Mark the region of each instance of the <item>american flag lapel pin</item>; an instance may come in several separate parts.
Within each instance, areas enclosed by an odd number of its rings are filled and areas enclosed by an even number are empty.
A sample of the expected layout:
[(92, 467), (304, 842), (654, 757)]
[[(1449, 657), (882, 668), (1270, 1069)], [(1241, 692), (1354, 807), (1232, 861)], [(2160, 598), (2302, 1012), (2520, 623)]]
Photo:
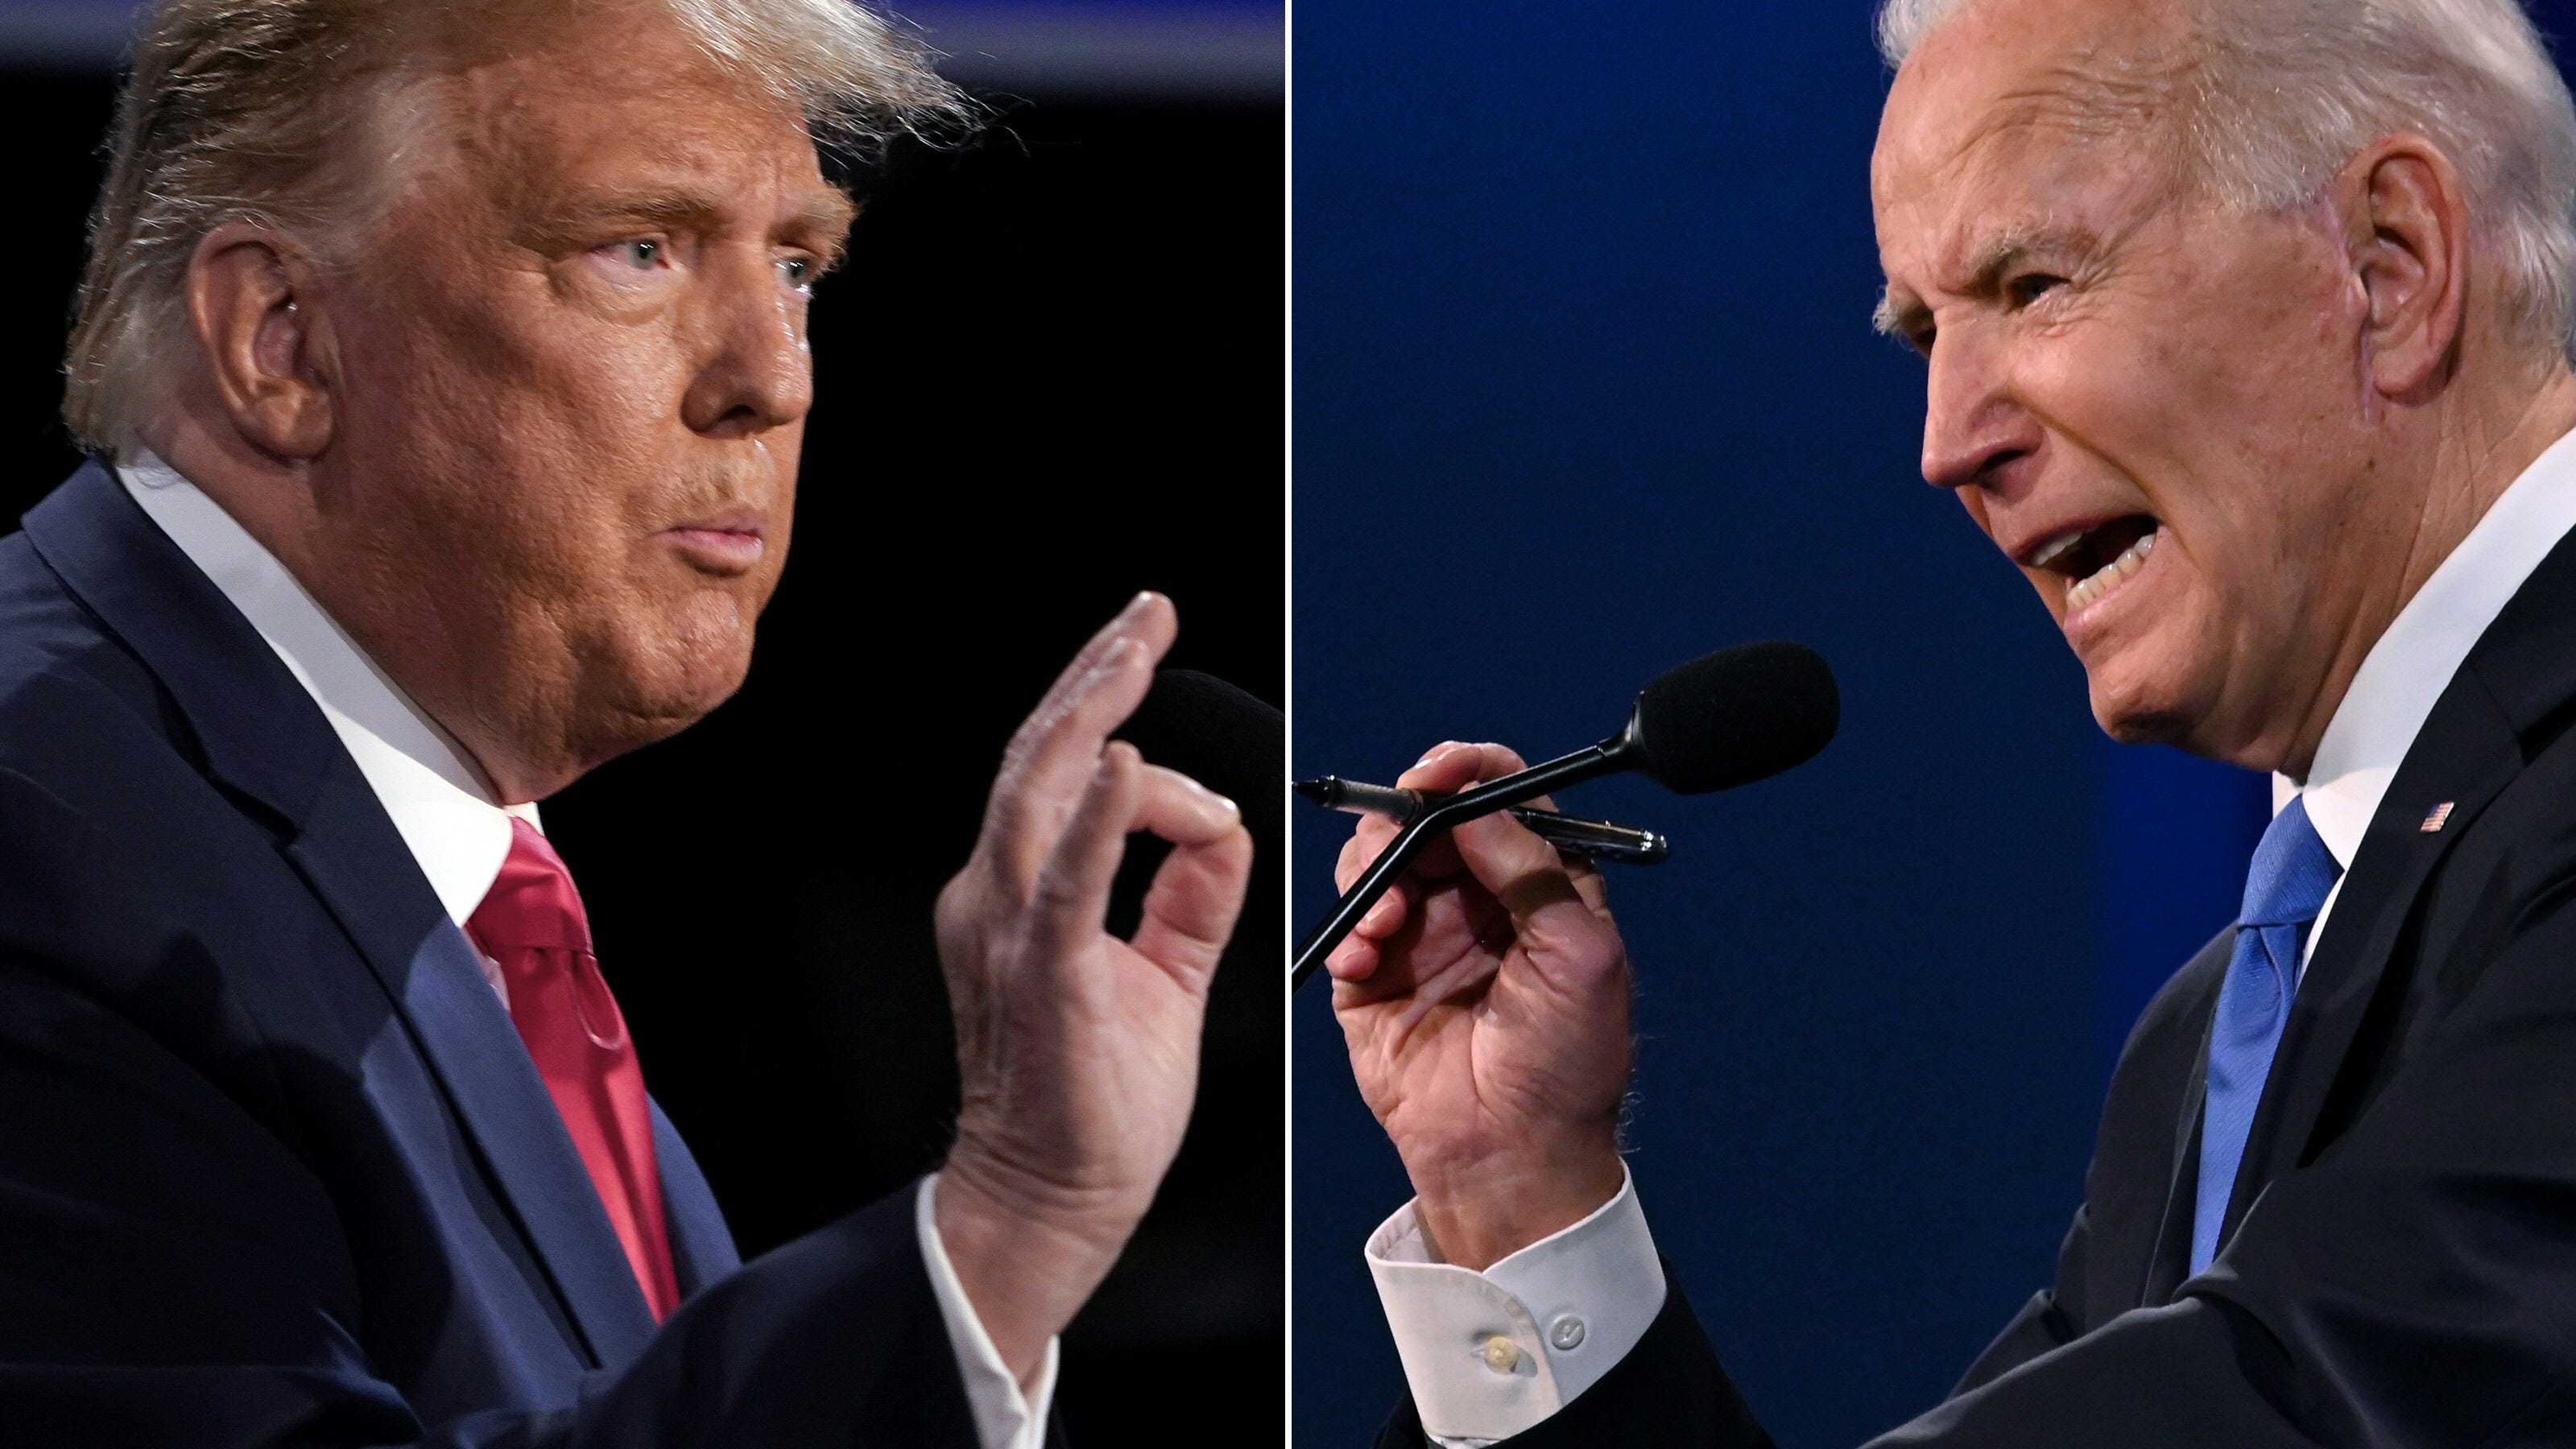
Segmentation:
[(2447, 801), (2438, 804), (2430, 810), (2419, 828), (2420, 833), (2437, 833), (2443, 829), (2455, 806), (2455, 802)]

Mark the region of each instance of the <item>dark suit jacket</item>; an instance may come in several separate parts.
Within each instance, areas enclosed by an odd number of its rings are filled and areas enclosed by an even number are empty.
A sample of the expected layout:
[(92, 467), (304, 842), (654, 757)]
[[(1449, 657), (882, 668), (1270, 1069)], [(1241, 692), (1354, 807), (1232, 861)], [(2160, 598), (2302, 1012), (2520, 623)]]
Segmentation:
[(962, 1383), (918, 1249), (908, 1190), (743, 1268), (697, 1165), (657, 1109), (655, 1127), (684, 1309), (657, 1330), (588, 1177), (502, 1006), (374, 795), (310, 698), (240, 615), (135, 506), (109, 471), (92, 464), (26, 516), (24, 533), (0, 540), (0, 1445), (243, 1449), (253, 1446), (960, 1446), (976, 1442)]
[[(2055, 1282), (2025, 1305), (1943, 1405), (1875, 1442), (1886, 1445), (2237, 1449), (2268, 1447), (2576, 1445), (2576, 731), (2576, 539), (2557, 546), (2478, 643), (2425, 724), (2368, 830), (2301, 981), (2229, 1205), (2224, 1248), (2208, 1273), (2185, 1281), (2208, 1026), (2233, 939), (2225, 932), (2171, 978), (2137, 1023), (2112, 1080), (2081, 1209), (2062, 1246)], [(1677, 1290), (1632, 1356), (1513, 1449), (1767, 1445)], [(1382, 1442), (1418, 1449), (1421, 1429), (1408, 1406)], [(2421, 828), (2440, 803), (2454, 803), (2441, 830)]]

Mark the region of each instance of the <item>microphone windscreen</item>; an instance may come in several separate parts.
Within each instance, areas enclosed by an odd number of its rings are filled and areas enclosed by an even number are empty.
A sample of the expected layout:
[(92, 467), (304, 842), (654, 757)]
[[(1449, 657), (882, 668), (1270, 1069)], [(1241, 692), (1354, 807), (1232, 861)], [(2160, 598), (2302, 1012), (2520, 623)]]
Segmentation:
[(1150, 760), (1184, 770), (1225, 794), (1275, 795), (1284, 769), (1284, 718), (1277, 708), (1225, 680), (1193, 669), (1159, 670), (1149, 693), (1117, 735), (1138, 745)]
[(1713, 653), (1668, 670), (1647, 685), (1638, 700), (1629, 737), (1642, 755), (1640, 772), (1677, 793), (1693, 794), (1733, 788), (1773, 776), (1812, 759), (1832, 739), (1839, 725), (1839, 693), (1829, 667), (1815, 651), (1793, 642), (1771, 641), (1743, 645)]

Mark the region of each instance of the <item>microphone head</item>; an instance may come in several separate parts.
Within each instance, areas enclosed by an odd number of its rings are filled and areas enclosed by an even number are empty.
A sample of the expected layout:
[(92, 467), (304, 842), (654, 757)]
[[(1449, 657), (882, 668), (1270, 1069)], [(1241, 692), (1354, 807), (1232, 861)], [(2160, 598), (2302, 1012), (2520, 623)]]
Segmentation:
[(1192, 669), (1160, 669), (1148, 694), (1116, 735), (1138, 746), (1149, 761), (1170, 766), (1231, 797), (1248, 810), (1259, 804), (1274, 804), (1285, 761), (1284, 717), (1277, 708), (1223, 679)]
[(1624, 740), (1640, 772), (1680, 795), (1729, 789), (1771, 777), (1812, 759), (1833, 737), (1839, 725), (1839, 693), (1828, 665), (1813, 649), (1791, 642), (1769, 640), (1715, 652), (1668, 670), (1645, 685)]

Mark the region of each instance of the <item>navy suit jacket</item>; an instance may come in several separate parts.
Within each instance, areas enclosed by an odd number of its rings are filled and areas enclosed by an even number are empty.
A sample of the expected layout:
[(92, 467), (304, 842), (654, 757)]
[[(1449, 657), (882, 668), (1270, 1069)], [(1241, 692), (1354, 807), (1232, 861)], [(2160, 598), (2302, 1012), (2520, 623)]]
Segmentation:
[(655, 1125), (683, 1309), (658, 1329), (561, 1120), (472, 953), (316, 705), (257, 634), (96, 463), (59, 488), (0, 543), (0, 1444), (226, 1449), (266, 1446), (974, 1446), (974, 1425), (903, 1192), (743, 1267), (695, 1161), (656, 1108)]
[[(2171, 978), (2133, 1030), (2111, 1082), (2082, 1206), (2061, 1249), (2055, 1280), (2025, 1305), (1944, 1404), (1874, 1443), (1959, 1449), (2074, 1444), (2093, 1449), (2246, 1449), (2387, 1446), (2495, 1449), (2576, 1444), (2576, 713), (2576, 536), (2555, 547), (2478, 642), (2426, 721), (2371, 822), (2300, 982), (2223, 1222), (2230, 1236), (2209, 1272), (2187, 1277), (2208, 1029), (2234, 938), (2225, 932)], [(1770, 1444), (1677, 1289), (1632, 1355), (1556, 1416), (1506, 1443), (1514, 1449), (1578, 1449), (1633, 1444), (1742, 1449)], [(1420, 1449), (1422, 1430), (1407, 1404), (1381, 1440), (1388, 1449)]]

